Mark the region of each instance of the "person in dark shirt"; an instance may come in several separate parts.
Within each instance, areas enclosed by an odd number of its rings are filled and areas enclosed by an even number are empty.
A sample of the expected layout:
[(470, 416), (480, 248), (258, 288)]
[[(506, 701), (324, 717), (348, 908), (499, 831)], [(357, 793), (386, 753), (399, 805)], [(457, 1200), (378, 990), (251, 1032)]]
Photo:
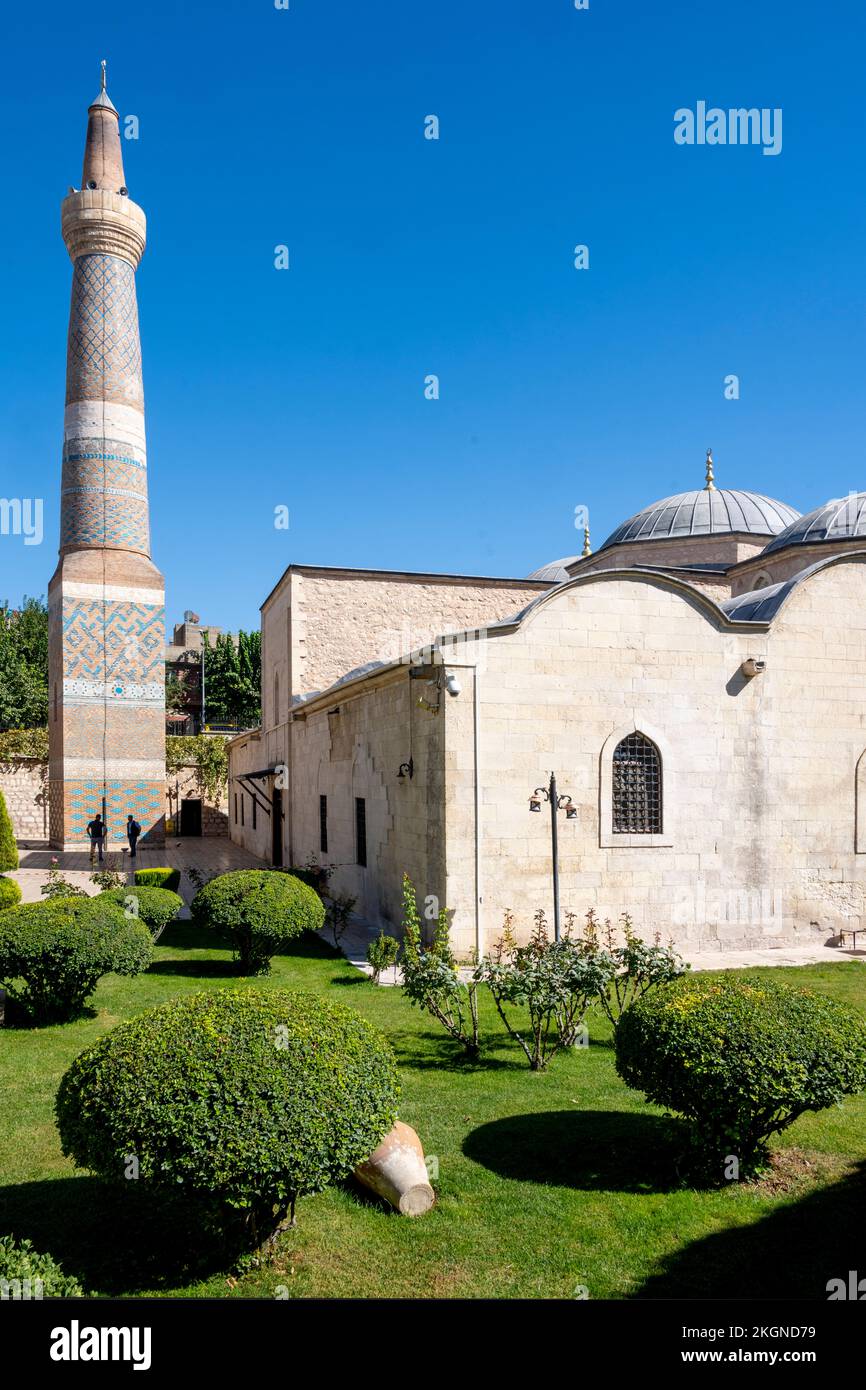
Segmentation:
[(137, 842), (141, 833), (141, 827), (131, 814), (127, 818), (127, 824), (126, 828), (130, 851), (131, 858), (135, 858)]
[(86, 829), (90, 842), (90, 859), (93, 864), (96, 851), (98, 849), (99, 862), (103, 862), (103, 850), (105, 834), (105, 823), (101, 820), (101, 816), (98, 812), (92, 821), (88, 823)]

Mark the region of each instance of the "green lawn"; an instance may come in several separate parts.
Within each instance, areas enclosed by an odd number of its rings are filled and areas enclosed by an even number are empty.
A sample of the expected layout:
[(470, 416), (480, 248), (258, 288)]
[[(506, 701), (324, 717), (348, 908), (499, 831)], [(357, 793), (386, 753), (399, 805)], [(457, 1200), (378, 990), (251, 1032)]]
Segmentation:
[[(406, 1003), (398, 990), (375, 987), (322, 942), (310, 937), (276, 960), (272, 975), (252, 988), (302, 987), (352, 1005), (382, 1029), (395, 1048), (402, 1074), (401, 1117), (419, 1131), (427, 1153), (439, 1159), (438, 1201), (431, 1214), (413, 1221), (386, 1210), (351, 1182), (298, 1203), (299, 1226), (281, 1238), (273, 1264), (238, 1276), (214, 1268), (191, 1279), (161, 1257), (160, 1213), (131, 1183), (115, 1190), (75, 1171), (62, 1155), (52, 1113), (57, 1082), (76, 1053), (118, 1021), (179, 994), (235, 985), (228, 953), (216, 950), (188, 923), (166, 932), (148, 975), (129, 981), (112, 975), (97, 989), (94, 1017), (43, 1030), (0, 1029), (0, 1233), (12, 1232), (49, 1251), (93, 1293), (245, 1297), (312, 1296), (572, 1297), (582, 1284), (592, 1297), (826, 1298), (827, 1280), (866, 1266), (861, 1225), (866, 1181), (866, 1096), (797, 1122), (783, 1139), (784, 1161), (771, 1180), (706, 1192), (676, 1187), (673, 1124), (617, 1080), (609, 1027), (600, 1016), (590, 1019), (591, 1047), (558, 1057), (547, 1074), (531, 1074), (489, 1005), (482, 1010), (487, 1047), (484, 1064), (468, 1067), (433, 1022)], [(767, 971), (775, 978), (811, 986), (866, 1011), (866, 970), (858, 963)]]

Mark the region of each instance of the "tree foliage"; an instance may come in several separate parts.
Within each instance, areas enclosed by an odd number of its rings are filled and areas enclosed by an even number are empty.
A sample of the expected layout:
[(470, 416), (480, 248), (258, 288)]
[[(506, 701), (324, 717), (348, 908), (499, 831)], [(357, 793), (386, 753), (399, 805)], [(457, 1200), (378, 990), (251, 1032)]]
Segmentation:
[(229, 722), (245, 728), (255, 727), (261, 720), (261, 636), (259, 632), (247, 632), (240, 630), (235, 641), (230, 634), (218, 634), (214, 647), (210, 645), (207, 632), (203, 632), (205, 684), (205, 722)]
[(47, 725), (48, 713), (48, 614), (46, 601), (25, 595), (18, 610), (11, 609), (7, 600), (0, 608), (0, 730), (38, 727)]

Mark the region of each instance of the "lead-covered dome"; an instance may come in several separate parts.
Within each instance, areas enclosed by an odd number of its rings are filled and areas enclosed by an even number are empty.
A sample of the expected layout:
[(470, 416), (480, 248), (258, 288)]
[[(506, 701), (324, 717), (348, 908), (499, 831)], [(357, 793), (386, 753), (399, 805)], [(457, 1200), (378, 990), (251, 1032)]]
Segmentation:
[(706, 487), (677, 494), (653, 503), (625, 521), (613, 531), (600, 548), (602, 550), (622, 543), (737, 533), (776, 537), (799, 519), (799, 513), (785, 503), (750, 491)]
[(815, 543), (847, 541), (861, 539), (866, 540), (866, 492), (850, 493), (844, 498), (831, 500), (810, 512), (798, 517), (775, 537), (765, 548), (764, 553), (777, 551), (792, 545), (809, 545)]

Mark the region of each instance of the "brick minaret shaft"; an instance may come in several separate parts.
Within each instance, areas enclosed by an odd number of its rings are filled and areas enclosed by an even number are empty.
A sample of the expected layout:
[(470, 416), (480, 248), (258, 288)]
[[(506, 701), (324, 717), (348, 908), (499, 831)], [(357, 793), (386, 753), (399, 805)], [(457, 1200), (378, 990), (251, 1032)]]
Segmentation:
[(86, 843), (86, 823), (101, 810), (109, 825), (109, 848), (121, 848), (127, 815), (133, 814), (151, 844), (164, 839), (164, 582), (150, 557), (144, 410), (135, 274), (145, 247), (146, 220), (143, 211), (128, 197), (124, 176), (118, 113), (106, 93), (104, 63), (102, 89), (89, 109), (82, 186), (62, 201), (62, 234), (74, 268), (69, 326), (61, 494), (60, 561), (49, 586), (49, 643), (50, 831), (52, 845), (68, 848)]

